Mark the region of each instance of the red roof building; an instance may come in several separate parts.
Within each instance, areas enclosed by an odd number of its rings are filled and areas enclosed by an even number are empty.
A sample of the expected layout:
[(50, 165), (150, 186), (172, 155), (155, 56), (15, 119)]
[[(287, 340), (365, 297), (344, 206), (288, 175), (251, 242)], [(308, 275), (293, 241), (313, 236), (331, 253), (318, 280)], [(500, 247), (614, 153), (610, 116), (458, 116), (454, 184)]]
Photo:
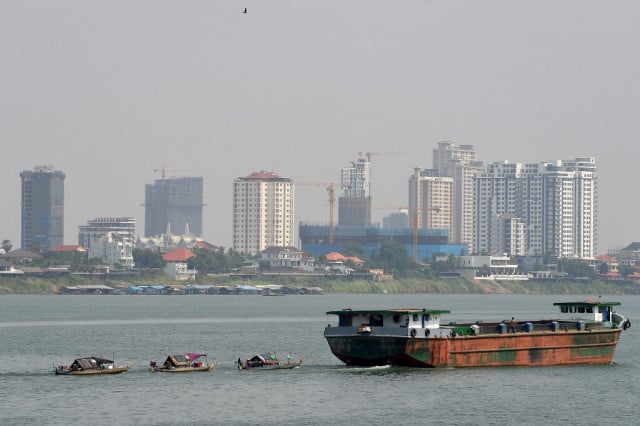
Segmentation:
[(190, 258), (197, 256), (193, 252), (188, 249), (184, 248), (177, 248), (163, 255), (163, 260), (166, 262), (184, 262)]
[(345, 256), (337, 252), (332, 252), (326, 255), (326, 259), (329, 261), (338, 261), (345, 262), (350, 260), (351, 261), (357, 265), (362, 264), (365, 262), (363, 260), (355, 256)]

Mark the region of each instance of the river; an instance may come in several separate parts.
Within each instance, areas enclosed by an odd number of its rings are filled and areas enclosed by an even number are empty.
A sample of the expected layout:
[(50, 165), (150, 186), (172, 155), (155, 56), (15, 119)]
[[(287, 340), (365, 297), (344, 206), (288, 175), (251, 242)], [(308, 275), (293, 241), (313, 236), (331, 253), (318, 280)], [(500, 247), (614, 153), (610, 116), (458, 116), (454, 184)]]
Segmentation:
[[(622, 333), (612, 365), (550, 367), (449, 369), (417, 369), (394, 367), (362, 368), (346, 367), (332, 355), (323, 336), (323, 327), (337, 320), (324, 312), (344, 308), (381, 308), (404, 307), (450, 309), (448, 320), (500, 320), (514, 317), (521, 321), (555, 315), (554, 301), (583, 300), (589, 296), (473, 295), (416, 294), (412, 295), (330, 295), (316, 296), (106, 296), (0, 295), (0, 424), (24, 425), (316, 425), (339, 424), (362, 425), (428, 424), (466, 425), (477, 424), (560, 424), (573, 425), (634, 424), (637, 420), (636, 398), (640, 393), (640, 342), (636, 329), (640, 327), (640, 296), (603, 296), (603, 299), (622, 301), (619, 311), (629, 317), (634, 326)], [(149, 373), (149, 360), (163, 361), (169, 353), (204, 352), (221, 362), (211, 373), (173, 374)], [(130, 371), (117, 375), (77, 377), (53, 375), (53, 364), (68, 364), (75, 358), (91, 355), (115, 358), (117, 364), (134, 363)], [(300, 369), (276, 371), (238, 371), (234, 360), (271, 350), (283, 357), (291, 351), (293, 358), (303, 354), (305, 361)]]

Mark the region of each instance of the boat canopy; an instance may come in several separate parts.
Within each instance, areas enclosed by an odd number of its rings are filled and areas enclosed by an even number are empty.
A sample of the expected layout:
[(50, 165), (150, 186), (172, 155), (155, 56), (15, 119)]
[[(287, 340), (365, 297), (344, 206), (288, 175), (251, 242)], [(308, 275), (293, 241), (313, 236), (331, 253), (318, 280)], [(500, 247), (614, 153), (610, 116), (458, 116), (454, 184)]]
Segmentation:
[(273, 352), (266, 352), (268, 353), (259, 354), (255, 355), (251, 360), (258, 360), (263, 362), (274, 361), (277, 359), (276, 354)]
[(194, 361), (199, 358), (202, 357), (207, 357), (207, 354), (193, 353), (187, 353), (186, 355), (185, 353), (185, 358), (189, 360), (190, 361)]
[(113, 361), (107, 359), (95, 357), (84, 357), (82, 358), (75, 359), (71, 365), (73, 367), (78, 368), (83, 370), (99, 368), (101, 365), (108, 364), (113, 364)]
[(416, 309), (410, 308), (406, 309), (402, 309), (366, 310), (353, 310), (348, 308), (343, 310), (333, 311), (329, 311), (325, 314), (332, 314), (341, 316), (348, 315), (381, 315), (386, 316), (391, 315), (404, 314), (411, 315), (428, 314), (433, 315), (448, 314), (451, 312), (448, 310), (426, 309)]
[(191, 362), (192, 362), (201, 357), (206, 357), (206, 354), (194, 353), (188, 353), (183, 355), (181, 354), (172, 354), (168, 356), (164, 363), (165, 365), (182, 366), (189, 366)]
[(555, 306), (566, 307), (570, 306), (587, 307), (605, 307), (620, 306), (622, 302), (604, 302), (600, 301), (596, 302), (592, 301), (579, 301), (575, 302), (556, 302), (552, 304)]

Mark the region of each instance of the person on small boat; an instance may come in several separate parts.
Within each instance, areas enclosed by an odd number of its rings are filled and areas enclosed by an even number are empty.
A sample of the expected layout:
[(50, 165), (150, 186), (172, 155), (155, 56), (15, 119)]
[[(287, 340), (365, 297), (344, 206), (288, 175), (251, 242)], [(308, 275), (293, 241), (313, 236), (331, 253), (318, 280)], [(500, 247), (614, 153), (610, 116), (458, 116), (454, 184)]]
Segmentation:
[(508, 331), (512, 333), (515, 333), (516, 331), (517, 322), (515, 321), (514, 317), (512, 317), (509, 323), (509, 327)]

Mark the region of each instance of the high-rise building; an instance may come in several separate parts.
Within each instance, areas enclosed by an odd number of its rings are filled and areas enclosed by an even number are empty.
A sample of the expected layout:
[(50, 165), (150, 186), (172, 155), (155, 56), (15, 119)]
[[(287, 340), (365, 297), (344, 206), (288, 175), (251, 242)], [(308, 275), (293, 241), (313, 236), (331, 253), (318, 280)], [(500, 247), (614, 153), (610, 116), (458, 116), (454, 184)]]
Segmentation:
[(591, 157), (580, 157), (572, 160), (531, 164), (494, 163), (489, 165), (484, 173), (477, 175), (474, 181), (475, 203), (473, 252), (477, 254), (501, 254), (593, 259), (597, 248), (597, 184), (595, 159)]
[(203, 202), (203, 177), (179, 177), (170, 178), (156, 179), (153, 184), (145, 184), (145, 237), (159, 236), (169, 230), (178, 233), (202, 236)]
[(447, 229), (450, 233), (453, 225), (453, 200), (454, 182), (453, 178), (438, 176), (437, 170), (429, 169), (415, 168), (414, 173), (409, 180), (409, 210), (410, 226), (419, 228), (442, 229)]
[(64, 185), (65, 173), (53, 169), (53, 165), (40, 165), (35, 167), (33, 171), (24, 170), (20, 174), (22, 184), (21, 243), (21, 247), (25, 249), (33, 249), (47, 251), (54, 246), (63, 244), (64, 232)]
[(457, 145), (449, 141), (444, 141), (439, 143), (437, 148), (433, 152), (433, 167), (437, 172), (439, 176), (447, 176), (453, 178), (454, 182), (452, 214), (454, 218), (450, 232), (450, 241), (454, 244), (466, 244), (471, 245), (473, 240), (473, 179), (476, 174), (484, 171), (484, 163), (475, 160), (475, 150), (473, 145)]
[(296, 246), (294, 208), (294, 183), (292, 179), (280, 177), (275, 172), (259, 171), (246, 176), (235, 179), (233, 186), (233, 249), (240, 253), (252, 256), (260, 253), (268, 247), (281, 247)]
[(400, 211), (391, 213), (382, 217), (382, 227), (386, 228), (405, 229), (410, 228), (409, 214), (407, 209), (401, 209)]
[(343, 190), (342, 196), (338, 198), (338, 222), (340, 226), (371, 226), (371, 221), (370, 164), (369, 159), (361, 158), (353, 162), (351, 167), (346, 167), (341, 169), (341, 182)]

